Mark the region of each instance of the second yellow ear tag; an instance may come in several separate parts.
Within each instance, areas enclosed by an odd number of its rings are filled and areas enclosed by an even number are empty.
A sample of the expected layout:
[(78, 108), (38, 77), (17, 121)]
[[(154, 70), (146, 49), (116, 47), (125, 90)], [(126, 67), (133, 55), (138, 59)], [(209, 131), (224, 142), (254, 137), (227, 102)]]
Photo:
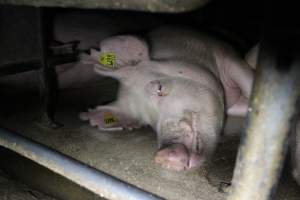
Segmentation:
[(99, 62), (99, 63), (103, 65), (104, 66), (111, 68), (115, 68), (116, 66), (116, 55), (113, 53), (102, 53), (101, 55), (100, 53)]
[(117, 118), (113, 116), (115, 115), (111, 114), (113, 113), (108, 112), (104, 113), (104, 117), (103, 120), (105, 125), (111, 125), (117, 123)]

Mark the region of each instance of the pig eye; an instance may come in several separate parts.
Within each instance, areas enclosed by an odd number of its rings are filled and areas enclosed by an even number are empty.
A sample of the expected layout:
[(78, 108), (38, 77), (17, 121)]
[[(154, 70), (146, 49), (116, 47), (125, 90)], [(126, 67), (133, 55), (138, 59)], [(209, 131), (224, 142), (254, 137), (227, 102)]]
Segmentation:
[(158, 80), (153, 80), (155, 81), (152, 81), (146, 85), (146, 90), (148, 93), (149, 94), (161, 97), (166, 96), (169, 94), (170, 90), (170, 88), (168, 84), (166, 85), (165, 83)]
[(157, 86), (156, 94), (161, 97), (166, 96), (168, 95), (170, 91), (169, 92), (168, 88), (162, 85), (161, 82), (158, 81)]
[(156, 92), (155, 90), (156, 94), (156, 95), (161, 96), (166, 96), (167, 94), (166, 90), (163, 86), (160, 81), (157, 81), (155, 82), (156, 86)]
[(158, 96), (163, 96), (162, 87), (162, 86), (159, 82), (158, 87), (157, 91), (156, 91)]

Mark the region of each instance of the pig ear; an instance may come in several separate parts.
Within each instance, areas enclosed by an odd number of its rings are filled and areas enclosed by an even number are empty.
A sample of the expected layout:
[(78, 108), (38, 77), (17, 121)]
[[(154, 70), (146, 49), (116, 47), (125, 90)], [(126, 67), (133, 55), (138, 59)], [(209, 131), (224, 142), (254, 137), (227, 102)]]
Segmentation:
[(147, 93), (152, 96), (154, 95), (160, 97), (166, 96), (170, 93), (172, 89), (171, 84), (168, 80), (155, 80), (148, 83), (145, 88)]
[(130, 66), (135, 65), (142, 61), (149, 60), (149, 52), (147, 43), (143, 40), (142, 39), (132, 35), (125, 35), (123, 36), (116, 36), (108, 38), (102, 41), (100, 44), (101, 53), (105, 54), (110, 53), (108, 54), (112, 54), (115, 56), (116, 66), (118, 68), (125, 66)]
[(82, 64), (87, 65), (93, 65), (94, 67), (95, 72), (96, 72), (102, 75), (107, 76), (115, 77), (118, 74), (114, 73), (115, 69), (116, 69), (114, 65), (102, 65), (100, 62), (100, 51), (94, 49), (90, 49), (90, 54), (82, 53), (79, 55), (80, 61)]

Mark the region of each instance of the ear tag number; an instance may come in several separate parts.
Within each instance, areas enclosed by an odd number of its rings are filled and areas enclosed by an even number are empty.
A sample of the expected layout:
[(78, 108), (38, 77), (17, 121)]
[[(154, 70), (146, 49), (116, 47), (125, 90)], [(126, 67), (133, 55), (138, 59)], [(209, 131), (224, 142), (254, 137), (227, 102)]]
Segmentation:
[(112, 125), (116, 123), (118, 122), (116, 121), (118, 121), (116, 117), (113, 116), (115, 115), (111, 114), (113, 113), (107, 112), (103, 114), (105, 115), (104, 116), (103, 121), (105, 125)]
[(116, 55), (113, 53), (102, 53), (101, 55), (100, 53), (99, 62), (100, 64), (109, 68), (116, 68)]

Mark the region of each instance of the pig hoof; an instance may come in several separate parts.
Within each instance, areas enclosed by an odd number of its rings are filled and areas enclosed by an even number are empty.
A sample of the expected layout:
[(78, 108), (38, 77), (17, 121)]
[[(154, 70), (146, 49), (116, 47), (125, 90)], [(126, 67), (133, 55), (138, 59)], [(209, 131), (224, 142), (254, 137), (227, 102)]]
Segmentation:
[(182, 144), (173, 144), (171, 145), (166, 147), (158, 151), (155, 156), (155, 162), (160, 165), (164, 168), (177, 171), (181, 171), (191, 169), (198, 167), (202, 164), (203, 161), (198, 153), (189, 153), (187, 148)]

